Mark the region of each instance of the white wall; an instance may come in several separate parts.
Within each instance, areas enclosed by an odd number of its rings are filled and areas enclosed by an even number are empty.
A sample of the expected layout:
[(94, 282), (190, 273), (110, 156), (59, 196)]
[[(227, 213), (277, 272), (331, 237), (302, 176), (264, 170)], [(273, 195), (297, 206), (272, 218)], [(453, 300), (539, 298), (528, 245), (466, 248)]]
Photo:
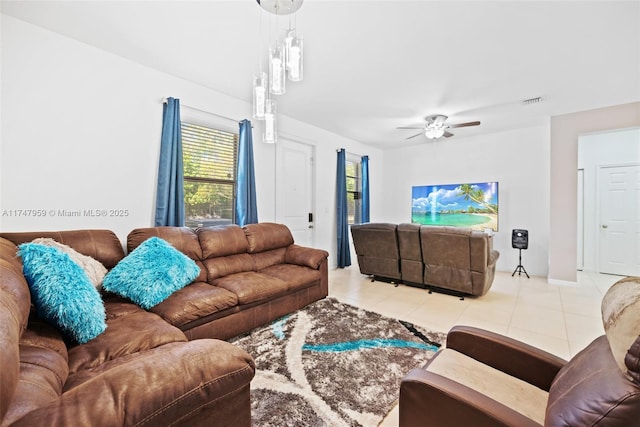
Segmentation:
[(467, 138), (454, 138), (429, 142), (401, 149), (385, 151), (385, 167), (388, 172), (383, 189), (385, 200), (381, 214), (375, 219), (391, 222), (411, 222), (411, 187), (417, 185), (450, 184), (472, 182), (499, 181), (499, 230), (494, 237), (494, 248), (501, 252), (496, 269), (512, 272), (518, 264), (518, 250), (511, 248), (511, 231), (515, 228), (529, 229), (529, 249), (522, 252), (522, 263), (529, 274), (546, 276), (548, 271), (549, 213), (549, 126), (541, 126)]
[(636, 127), (640, 126), (640, 102), (626, 104), (550, 117), (550, 203), (551, 209), (549, 249), (549, 283), (576, 283), (577, 251), (577, 185), (578, 141), (580, 136), (599, 132)]
[[(152, 226), (155, 209), (155, 194), (162, 116), (161, 98), (170, 96), (180, 99), (185, 115), (195, 108), (239, 120), (251, 116), (251, 104), (149, 68), (14, 18), (1, 15), (1, 82), (2, 104), (0, 160), (0, 227), (1, 231), (52, 230), (94, 228), (113, 229), (122, 241), (133, 228)], [(316, 146), (316, 246), (329, 250), (335, 261), (335, 179), (336, 149), (345, 147), (347, 151), (372, 157), (372, 212), (378, 210), (382, 202), (380, 195), (382, 159), (381, 152), (340, 136), (281, 115), (279, 125), (286, 137)], [(275, 147), (261, 142), (261, 124), (254, 123), (254, 150), (259, 221), (273, 221), (275, 206)], [(92, 217), (84, 215), (84, 210), (128, 209), (126, 217)], [(39, 209), (48, 213), (43, 217), (14, 215), (20, 209)], [(72, 217), (59, 215), (62, 210), (81, 211), (81, 215)], [(227, 119), (226, 124), (237, 130), (237, 125)]]
[(584, 169), (584, 200), (583, 239), (584, 244), (583, 259), (583, 270), (597, 271), (597, 247), (600, 228), (596, 218), (599, 207), (597, 203), (597, 177), (599, 168), (608, 165), (617, 165), (640, 164), (640, 129), (627, 129), (610, 132), (606, 132), (581, 136), (578, 143), (578, 169)]

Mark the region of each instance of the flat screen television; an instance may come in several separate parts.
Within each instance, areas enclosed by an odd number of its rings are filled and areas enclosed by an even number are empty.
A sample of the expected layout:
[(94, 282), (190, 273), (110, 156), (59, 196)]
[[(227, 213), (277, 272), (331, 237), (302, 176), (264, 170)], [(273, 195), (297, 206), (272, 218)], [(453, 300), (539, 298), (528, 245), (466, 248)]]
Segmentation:
[(490, 229), (498, 232), (498, 182), (482, 182), (478, 183), (414, 186), (412, 188), (412, 199), (411, 222), (424, 225), (462, 227), (480, 230)]

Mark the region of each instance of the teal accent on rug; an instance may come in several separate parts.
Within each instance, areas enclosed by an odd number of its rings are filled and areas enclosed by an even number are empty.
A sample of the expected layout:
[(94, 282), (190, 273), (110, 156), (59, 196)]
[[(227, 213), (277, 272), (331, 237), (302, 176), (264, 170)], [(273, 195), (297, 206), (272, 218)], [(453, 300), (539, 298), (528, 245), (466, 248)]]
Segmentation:
[(340, 302), (333, 298), (326, 298), (231, 341), (249, 352), (256, 362), (256, 375), (251, 384), (252, 420), (254, 426), (377, 426), (397, 403), (401, 379), (412, 369), (423, 366), (435, 353), (438, 344), (444, 342), (445, 334), (437, 333)]
[(335, 352), (354, 351), (364, 349), (372, 349), (388, 347), (409, 348), (415, 348), (434, 351), (438, 351), (438, 347), (415, 342), (393, 339), (367, 339), (347, 342), (343, 342), (330, 344), (312, 345), (307, 344), (303, 345), (302, 350), (320, 352)]

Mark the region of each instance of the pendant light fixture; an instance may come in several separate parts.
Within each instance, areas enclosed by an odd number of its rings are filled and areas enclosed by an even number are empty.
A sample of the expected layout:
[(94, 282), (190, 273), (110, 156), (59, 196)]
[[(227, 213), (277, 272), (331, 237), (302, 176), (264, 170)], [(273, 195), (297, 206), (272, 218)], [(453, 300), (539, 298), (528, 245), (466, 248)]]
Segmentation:
[(291, 30), (289, 34), (294, 33), (291, 37), (288, 46), (287, 62), (288, 78), (291, 81), (297, 82), (302, 80), (303, 76), (303, 65), (302, 61), (303, 55), (303, 40), (302, 36), (295, 36), (295, 30)]
[[(290, 17), (289, 28), (285, 31), (283, 39), (271, 43), (271, 29), (269, 33), (270, 45), (268, 51), (267, 73), (263, 72), (261, 64), (259, 73), (253, 76), (253, 117), (258, 120), (265, 120), (264, 126), (263, 139), (265, 143), (277, 143), (277, 127), (276, 102), (271, 95), (282, 95), (286, 93), (286, 80), (297, 82), (303, 79), (303, 37), (296, 32), (295, 24), (292, 28)], [(271, 14), (278, 16), (294, 14), (302, 5), (303, 0), (256, 0), (260, 7)], [(260, 25), (260, 37), (262, 37), (262, 25)], [(262, 51), (262, 43), (259, 50)]]
[(264, 127), (263, 138), (263, 142), (272, 144), (277, 142), (277, 128), (276, 105), (276, 101), (272, 99), (268, 99), (266, 103), (265, 118), (264, 117), (265, 122)]
[(275, 48), (269, 48), (269, 70), (270, 74), (269, 83), (270, 93), (274, 95), (283, 95), (286, 91), (285, 80), (286, 74), (286, 70), (285, 51), (284, 44), (280, 42), (277, 42)]
[(265, 116), (266, 103), (267, 97), (267, 74), (264, 72), (260, 72), (254, 76), (253, 83), (253, 118), (259, 120), (264, 120)]

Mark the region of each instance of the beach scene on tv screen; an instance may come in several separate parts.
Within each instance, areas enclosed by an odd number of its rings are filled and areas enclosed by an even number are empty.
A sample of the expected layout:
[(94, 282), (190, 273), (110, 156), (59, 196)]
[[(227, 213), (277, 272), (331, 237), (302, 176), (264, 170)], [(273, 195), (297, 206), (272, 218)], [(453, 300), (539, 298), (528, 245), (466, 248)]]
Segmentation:
[(411, 222), (424, 225), (464, 227), (479, 230), (491, 229), (498, 232), (498, 182), (486, 182), (480, 183), (416, 186), (412, 187), (412, 214)]

